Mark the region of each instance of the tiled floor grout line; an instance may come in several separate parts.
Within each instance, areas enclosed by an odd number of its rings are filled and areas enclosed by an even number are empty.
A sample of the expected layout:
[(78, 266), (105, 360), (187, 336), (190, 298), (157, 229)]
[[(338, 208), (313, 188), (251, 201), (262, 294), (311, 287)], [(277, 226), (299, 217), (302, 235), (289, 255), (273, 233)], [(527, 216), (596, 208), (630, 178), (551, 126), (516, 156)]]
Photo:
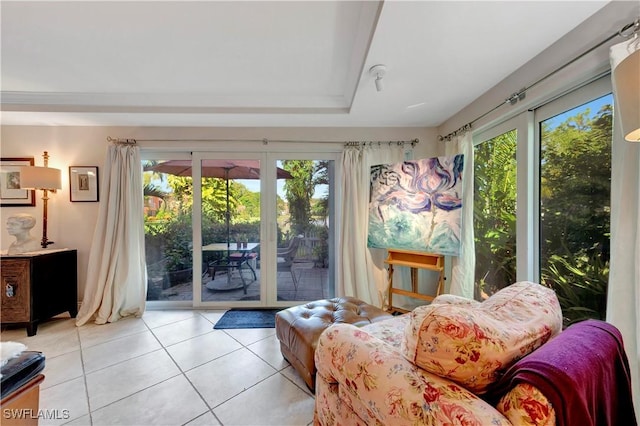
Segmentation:
[[(93, 412), (103, 409), (120, 401), (173, 378), (178, 376), (179, 374), (167, 378), (159, 382), (137, 391), (96, 409), (92, 410), (89, 394), (89, 387), (87, 381), (87, 375), (100, 371), (149, 354), (164, 349), (166, 350), (152, 330), (145, 321), (141, 319), (147, 329), (142, 331), (121, 336), (113, 339), (109, 339), (86, 348), (87, 349), (103, 344), (108, 343), (147, 332), (151, 332), (153, 336), (160, 345), (160, 348), (146, 353), (131, 357), (116, 363), (92, 371), (87, 373), (85, 369), (82, 340), (78, 329), (78, 336), (80, 347), (80, 353), (87, 400), (88, 413), (91, 424), (93, 424)], [(178, 371), (182, 372), (179, 367), (178, 366)]]
[[(266, 359), (262, 358), (259, 354), (252, 350), (250, 346), (273, 337), (271, 335), (262, 338), (248, 344), (245, 344), (235, 338), (223, 329), (222, 331), (241, 345), (241, 347), (224, 355), (214, 359), (218, 359), (238, 351), (244, 348), (254, 355), (263, 362), (273, 368), (274, 373), (257, 382), (253, 385), (234, 395), (226, 400), (221, 402), (214, 407), (210, 407), (208, 403), (205, 400), (205, 404), (209, 407), (211, 412), (219, 423), (224, 426), (220, 419), (219, 419), (213, 410), (218, 407), (246, 392), (263, 382), (272, 377), (279, 375), (300, 389), (301, 387), (283, 373), (283, 371), (288, 367), (281, 368), (279, 369), (269, 363)], [(200, 396), (204, 399), (200, 393), (190, 381), (189, 381), (192, 386)], [(308, 391), (301, 389), (304, 393), (305, 392), (311, 396)], [(189, 371), (198, 367), (193, 367)], [(215, 323), (211, 324), (215, 326)], [(214, 361), (211, 360), (207, 362)], [(201, 365), (207, 364), (205, 363)]]
[[(244, 344), (229, 334), (225, 332), (225, 334), (240, 344), (240, 348), (234, 350), (197, 366), (192, 367), (188, 370), (184, 371), (178, 366), (183, 375), (197, 394), (198, 394), (208, 408), (211, 413), (219, 424), (225, 426), (217, 416), (213, 409), (222, 405), (241, 394), (252, 388), (266, 379), (266, 378), (260, 381), (238, 393), (232, 396), (226, 400), (213, 407), (209, 405), (209, 404), (201, 393), (189, 378), (186, 373), (199, 367), (222, 357), (230, 355), (243, 349), (247, 350), (255, 355), (264, 362), (271, 366), (268, 362), (265, 361), (252, 351)], [(211, 323), (212, 329), (215, 324), (205, 317), (201, 313), (197, 313)], [(188, 421), (192, 421), (207, 413), (205, 412)], [(279, 371), (272, 367), (274, 369), (275, 373), (267, 377), (267, 378), (279, 373)], [(167, 351), (168, 354), (177, 366), (176, 362)], [(198, 336), (194, 336), (193, 338)], [(260, 339), (259, 341), (264, 339)], [(252, 343), (256, 343), (257, 341)]]
[[(177, 376), (173, 376), (152, 385), (148, 387), (135, 392), (96, 409), (97, 410), (92, 410), (90, 405), (89, 388), (86, 380), (87, 374), (84, 375), (85, 381), (85, 386), (87, 393), (87, 401), (89, 408), (90, 423), (93, 424), (93, 420), (92, 416), (93, 412), (103, 409), (122, 400), (145, 390), (151, 387)], [(121, 336), (115, 339), (108, 340), (88, 347), (89, 348), (102, 344), (112, 342), (124, 338), (144, 333), (147, 331), (151, 332), (155, 339), (158, 340), (144, 320), (141, 319), (147, 329), (138, 333), (133, 333), (129, 335)], [(89, 374), (120, 364), (160, 350), (159, 349), (136, 356), (131, 357), (117, 363), (90, 372)], [(81, 347), (81, 354), (82, 352), (82, 341), (80, 341)], [(84, 370), (84, 361), (83, 363), (83, 372)], [(162, 344), (158, 341), (161, 346), (162, 349)]]
[[(82, 376), (84, 384), (85, 390), (85, 394), (90, 425), (94, 424), (93, 423), (92, 414), (89, 395), (89, 390), (87, 380), (87, 376), (84, 363), (84, 358), (82, 348), (82, 341), (80, 335), (80, 330), (76, 325), (76, 334), (78, 339), (79, 349), (79, 353), (82, 371)], [(69, 420), (71, 421), (64, 424), (69, 423), (74, 420)]]
[[(143, 330), (141, 331), (137, 331), (129, 334), (121, 335), (102, 341), (98, 341), (100, 342), (85, 347), (85, 349), (87, 349), (100, 345), (108, 343), (124, 338), (133, 336), (139, 334), (141, 334), (150, 330)], [(81, 336), (79, 332), (78, 333), (79, 338), (81, 338)], [(145, 325), (146, 327), (146, 322)]]
[[(152, 351), (141, 354), (91, 372), (89, 374), (138, 358), (164, 349), (165, 352), (176, 366), (179, 372), (178, 374), (168, 377), (160, 381), (130, 394), (126, 395), (119, 399), (115, 400), (108, 404), (98, 408), (95, 410), (91, 410), (88, 386), (86, 380), (87, 373), (83, 374), (89, 410), (90, 421), (93, 425), (92, 412), (104, 409), (123, 400), (153, 387), (179, 376), (182, 375), (188, 380), (190, 385), (194, 388), (207, 407), (209, 406), (186, 376), (185, 372), (179, 366), (163, 344), (158, 338), (148, 324), (141, 319), (147, 328), (147, 330), (113, 339), (90, 346), (93, 347), (103, 343), (113, 342), (121, 338), (129, 337), (149, 331), (160, 345), (160, 348)], [(190, 420), (190, 421), (207, 413), (204, 412)], [(81, 350), (81, 360), (82, 358), (82, 343), (79, 335)], [(180, 321), (174, 321), (176, 322), (162, 325), (169, 325)], [(215, 416), (211, 409), (208, 410)], [(85, 372), (83, 363), (83, 373)], [(160, 329), (161, 326), (155, 327)], [(179, 342), (173, 343), (178, 345)]]
[[(210, 360), (200, 365), (195, 366), (188, 370), (183, 370), (174, 358), (169, 352), (163, 343), (157, 338), (150, 327), (150, 330), (154, 336), (158, 341), (167, 354), (177, 367), (181, 374), (204, 403), (208, 410), (214, 417), (219, 424), (222, 425), (222, 423), (213, 410), (202, 394), (192, 382), (187, 375), (187, 372), (206, 364), (207, 362), (211, 362), (213, 360)], [(204, 412), (184, 423), (185, 425), (194, 420), (204, 415), (206, 415), (207, 411)], [(197, 315), (201, 317), (210, 323), (212, 328), (215, 324), (210, 321), (210, 320), (200, 313), (198, 311)], [(178, 342), (168, 346), (172, 346), (181, 342)], [(190, 338), (198, 337), (199, 336), (194, 336)]]
[(128, 398), (147, 390), (160, 384), (180, 376), (182, 372), (180, 371), (179, 373), (172, 376), (166, 378), (156, 383), (150, 385), (137, 391), (130, 394), (124, 396), (105, 405), (100, 407), (95, 410), (89, 412), (91, 413), (99, 411)]

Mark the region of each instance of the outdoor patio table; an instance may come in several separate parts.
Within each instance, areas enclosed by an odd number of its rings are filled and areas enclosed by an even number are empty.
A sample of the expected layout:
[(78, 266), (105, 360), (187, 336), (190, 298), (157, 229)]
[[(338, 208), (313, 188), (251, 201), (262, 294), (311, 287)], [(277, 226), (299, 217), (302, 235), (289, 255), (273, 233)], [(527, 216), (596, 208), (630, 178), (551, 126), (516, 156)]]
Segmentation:
[(247, 243), (246, 247), (237, 245), (240, 243), (230, 243), (224, 242), (222, 243), (213, 243), (203, 246), (202, 249), (204, 251), (225, 251), (229, 250), (231, 251), (246, 252), (250, 252), (257, 248), (261, 244), (259, 243), (251, 242)]
[[(230, 256), (234, 253), (241, 253), (242, 257), (238, 260), (238, 266), (242, 260), (246, 260), (247, 264), (251, 270), (255, 278), (255, 273), (257, 265), (257, 256), (250, 256), (250, 254), (258, 249), (260, 243), (249, 242), (244, 245), (240, 243), (230, 243), (224, 242), (222, 243), (212, 243), (202, 247), (202, 251), (228, 251)], [(227, 286), (223, 288), (218, 285), (214, 285), (213, 281), (207, 284), (207, 288), (219, 290), (226, 290), (236, 288), (231, 286), (231, 274), (227, 273)], [(241, 275), (243, 284), (239, 288), (245, 287), (244, 280)]]
[[(204, 251), (225, 251), (229, 250), (229, 252), (241, 252), (247, 254), (256, 251), (261, 243), (250, 242), (245, 246), (237, 245), (240, 243), (213, 243), (203, 246), (202, 249)], [(257, 265), (257, 257), (253, 257), (248, 259), (249, 263), (255, 272)]]

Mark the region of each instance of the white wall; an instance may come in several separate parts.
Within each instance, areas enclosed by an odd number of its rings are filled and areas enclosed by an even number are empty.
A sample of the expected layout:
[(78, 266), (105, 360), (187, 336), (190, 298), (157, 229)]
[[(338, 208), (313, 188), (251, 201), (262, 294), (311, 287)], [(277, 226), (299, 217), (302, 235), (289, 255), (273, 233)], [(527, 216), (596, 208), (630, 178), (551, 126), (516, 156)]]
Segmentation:
[[(625, 40), (620, 37), (616, 37), (527, 91), (525, 99), (513, 105), (503, 103), (509, 96), (531, 85), (589, 50), (640, 16), (640, 2), (634, 1), (612, 1), (565, 36), (478, 98), (438, 127), (439, 134), (444, 136), (464, 125), (477, 119), (497, 107), (494, 111), (473, 123), (473, 131), (481, 131), (516, 115), (525, 110), (535, 108), (551, 99), (587, 82), (596, 76), (605, 73), (610, 69), (609, 60), (609, 47)], [(526, 42), (525, 36), (522, 43)]]
[[(1, 126), (0, 153), (2, 157), (34, 157), (36, 166), (43, 165), (42, 154), (45, 150), (50, 154), (49, 166), (62, 169), (62, 189), (50, 196), (48, 207), (48, 239), (55, 242), (50, 248), (74, 248), (78, 250), (78, 289), (79, 301), (83, 297), (90, 246), (100, 203), (70, 202), (68, 166), (98, 166), (100, 174), (103, 170), (108, 136), (113, 138), (156, 139), (175, 139), (183, 142), (139, 142), (142, 149), (154, 147), (170, 150), (186, 150), (214, 149), (214, 145), (238, 150), (239, 145), (220, 142), (188, 142), (198, 139), (266, 139), (301, 140), (300, 145), (312, 141), (348, 141), (409, 140), (417, 138), (420, 142), (415, 148), (415, 158), (423, 158), (440, 154), (436, 130), (428, 128), (194, 128), (103, 127), (9, 126)], [(0, 249), (5, 250), (15, 239), (8, 234), (5, 225), (7, 217), (16, 213), (28, 213), (36, 217), (37, 225), (31, 233), (39, 239), (42, 232), (42, 192), (36, 193), (36, 207), (0, 207), (0, 222), (2, 227)], [(286, 144), (294, 150), (298, 144)]]

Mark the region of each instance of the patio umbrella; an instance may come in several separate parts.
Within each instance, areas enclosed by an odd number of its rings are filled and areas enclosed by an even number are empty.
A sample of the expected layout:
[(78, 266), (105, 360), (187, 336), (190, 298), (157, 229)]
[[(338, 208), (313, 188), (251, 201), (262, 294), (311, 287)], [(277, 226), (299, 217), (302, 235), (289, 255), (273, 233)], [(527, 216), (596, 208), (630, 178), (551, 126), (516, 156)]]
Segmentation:
[[(260, 160), (237, 160), (215, 159), (206, 159), (201, 161), (202, 173), (202, 177), (209, 177), (229, 179), (260, 179)], [(145, 171), (154, 171), (171, 174), (178, 176), (192, 176), (191, 160), (168, 160), (145, 168)], [(277, 167), (277, 178), (283, 178), (287, 179), (292, 178), (289, 172)]]
[[(224, 178), (226, 182), (226, 208), (227, 244), (229, 248), (230, 231), (229, 190), (229, 181), (232, 179), (260, 179), (260, 160), (239, 160), (217, 159), (205, 159), (201, 161), (201, 173), (202, 177)], [(144, 170), (170, 174), (177, 176), (192, 176), (192, 164), (191, 160), (168, 160), (145, 168)], [(277, 168), (277, 179), (289, 179), (293, 177), (289, 172), (281, 168)]]

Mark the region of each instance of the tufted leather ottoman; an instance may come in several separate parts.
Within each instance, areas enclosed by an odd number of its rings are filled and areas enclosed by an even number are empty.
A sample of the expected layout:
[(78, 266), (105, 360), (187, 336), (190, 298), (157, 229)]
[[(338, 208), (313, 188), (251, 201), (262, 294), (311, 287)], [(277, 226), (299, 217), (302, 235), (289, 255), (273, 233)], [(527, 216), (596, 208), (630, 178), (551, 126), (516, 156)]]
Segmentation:
[(280, 343), (281, 352), (285, 359), (295, 368), (311, 390), (315, 391), (315, 379), (316, 369), (314, 359), (315, 348), (320, 334), (327, 328), (335, 323), (348, 323), (358, 326), (362, 326), (392, 317), (392, 315), (379, 308), (373, 306), (353, 297), (343, 297), (317, 301), (283, 310), (277, 313), (275, 320), (276, 335)]

